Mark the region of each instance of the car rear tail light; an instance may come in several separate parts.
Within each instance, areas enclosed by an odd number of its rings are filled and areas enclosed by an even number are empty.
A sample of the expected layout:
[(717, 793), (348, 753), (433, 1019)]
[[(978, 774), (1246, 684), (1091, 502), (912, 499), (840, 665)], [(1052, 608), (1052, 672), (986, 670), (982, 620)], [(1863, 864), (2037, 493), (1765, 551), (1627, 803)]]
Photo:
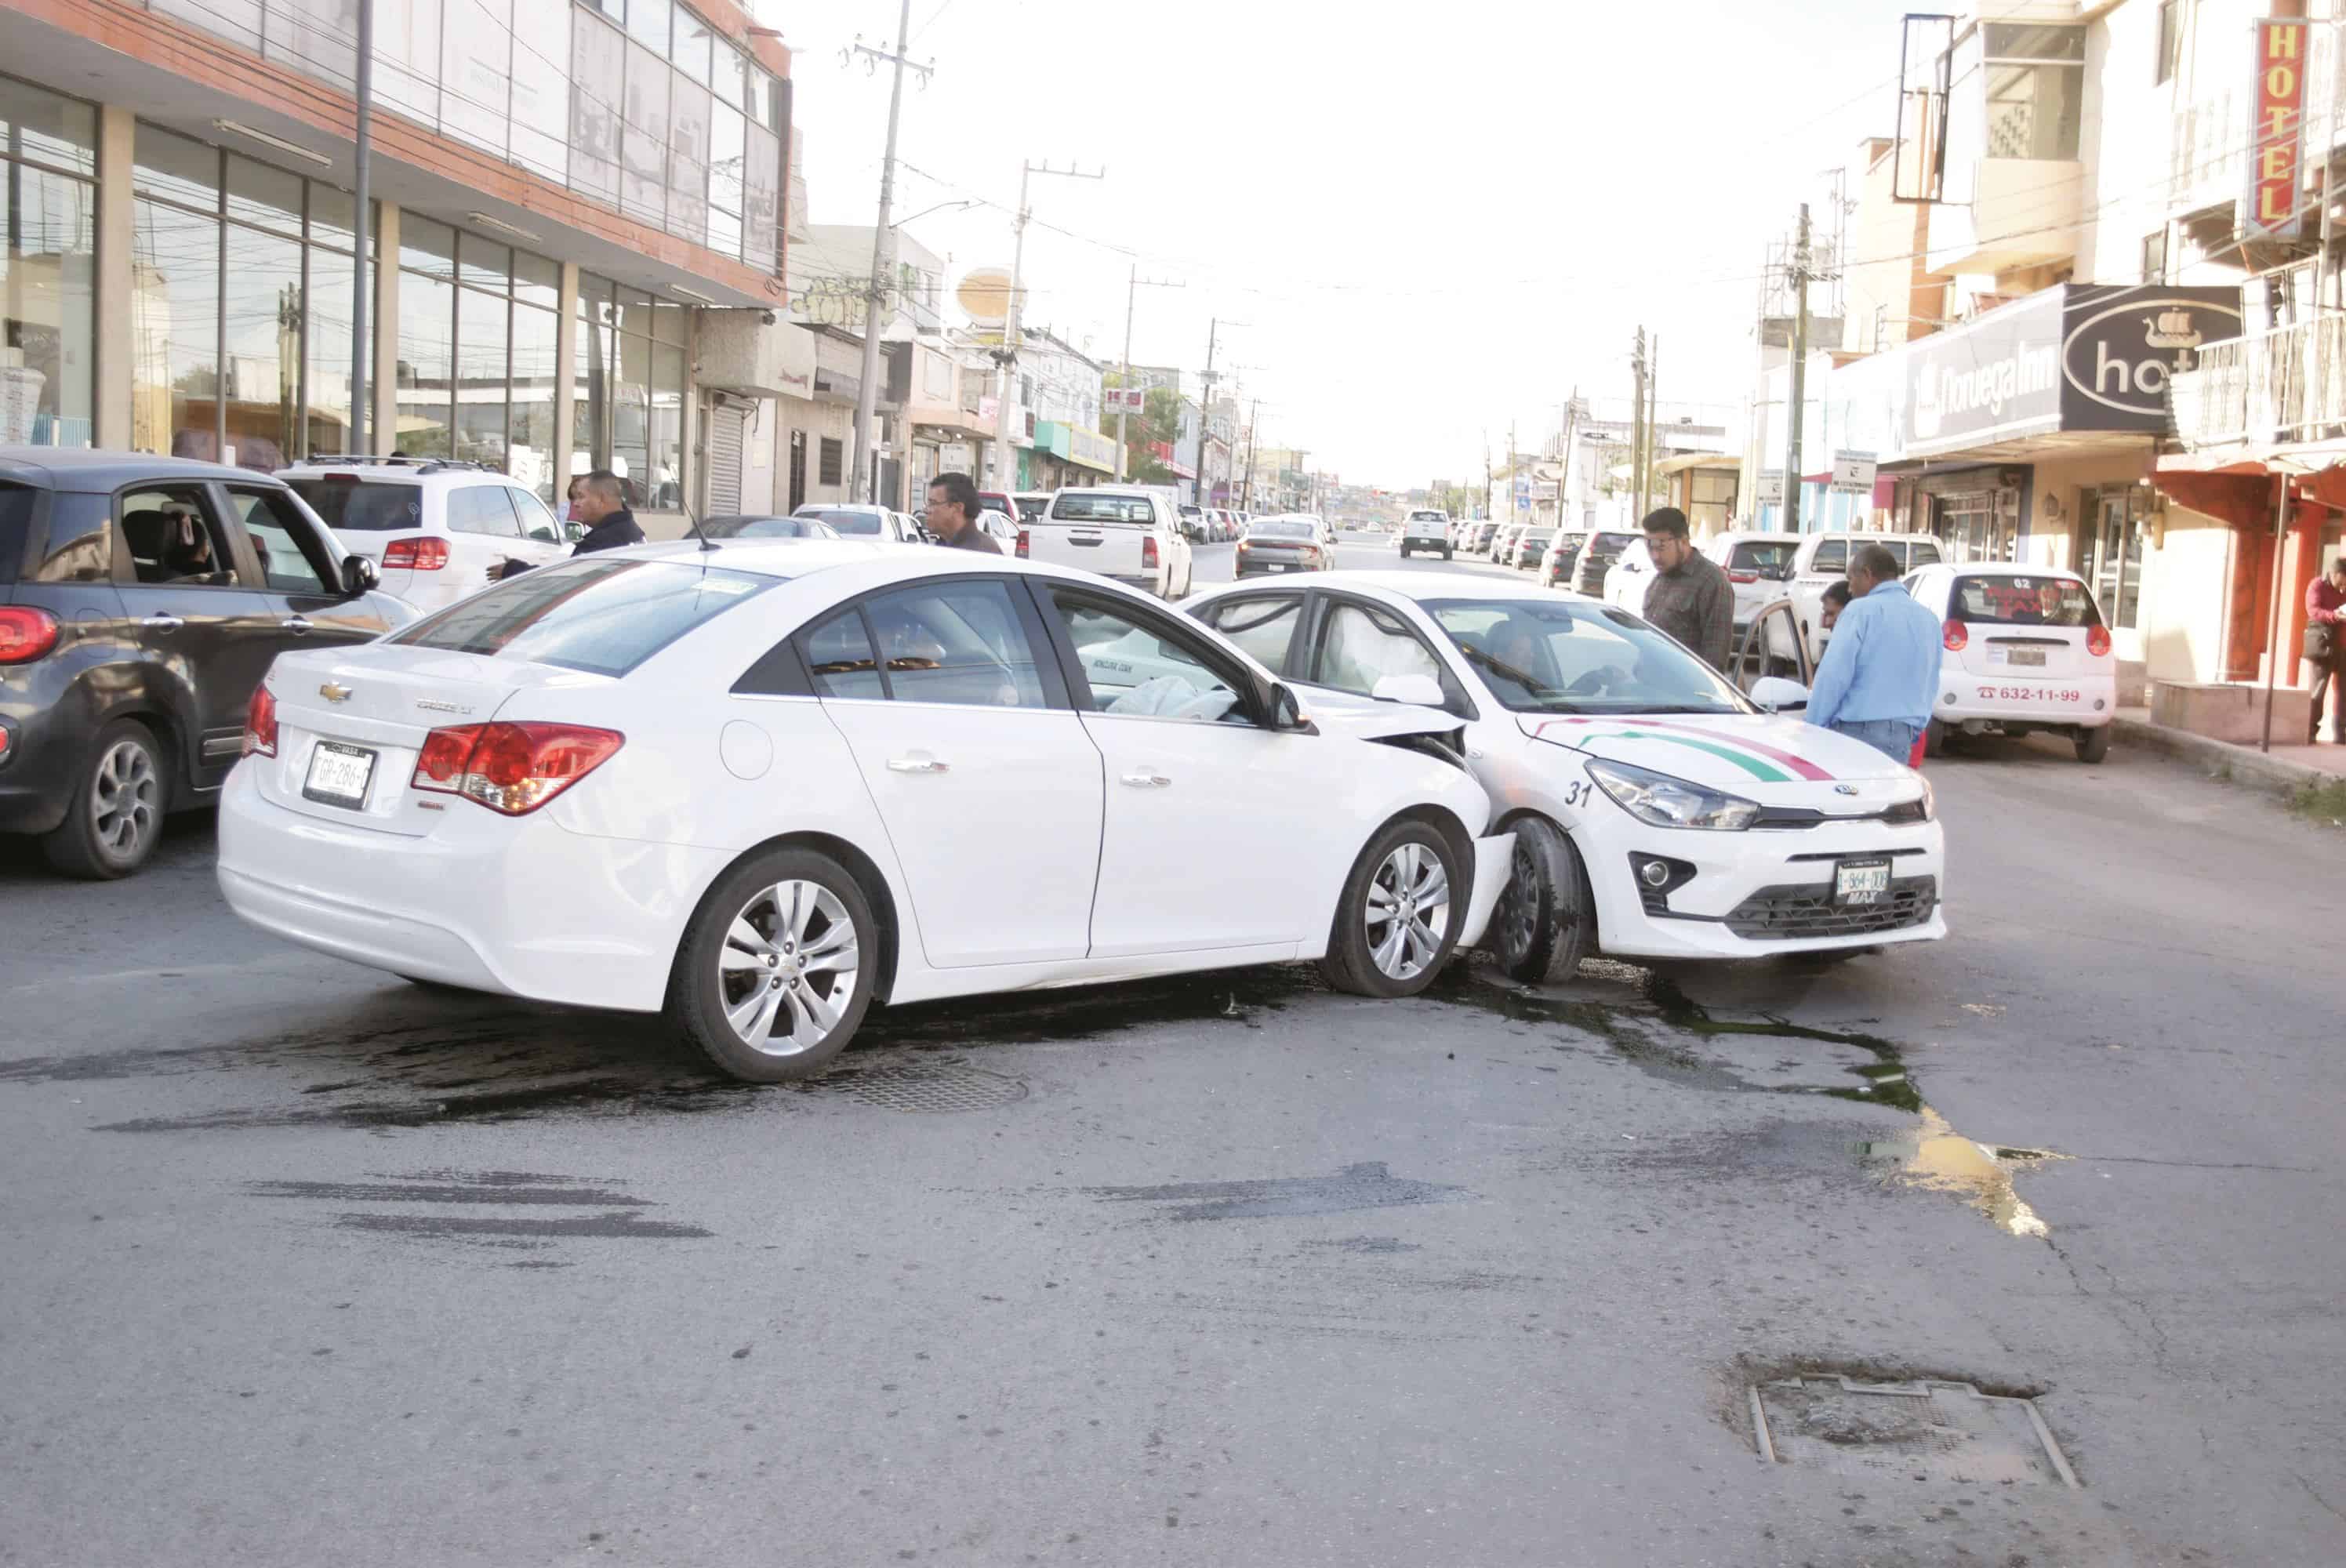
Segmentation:
[(616, 753), (625, 742), (623, 734), (605, 729), (566, 724), (496, 722), (434, 729), (425, 738), (410, 786), (417, 790), (458, 794), (507, 816), (519, 816), (538, 809)]
[(445, 568), (450, 555), (447, 541), (433, 536), (419, 536), (393, 540), (387, 546), (382, 563), (384, 569), (402, 568), (428, 571)]
[(1731, 570), (1727, 574), (1731, 583), (1741, 585), (1757, 584), (1760, 579), (1757, 571)]
[(250, 701), (240, 755), (275, 757), (278, 752), (278, 724), (273, 696), (265, 685), (256, 687)]
[(2086, 645), (2088, 654), (2095, 657), (2106, 657), (2112, 650), (2112, 641), (2108, 629), (2100, 624), (2087, 627)]
[(57, 644), (60, 624), (55, 616), (45, 610), (29, 606), (0, 606), (0, 666), (30, 663), (46, 656)]
[(1017, 531), (1015, 552), (1017, 558), (1030, 558), (1030, 536), (1028, 529), (1022, 527)]
[(1158, 547), (1154, 535), (1145, 536), (1142, 542), (1142, 565), (1145, 570), (1156, 570), (1159, 564)]
[(1967, 627), (1961, 620), (1950, 619), (1944, 623), (1943, 633), (1943, 645), (1947, 651), (1959, 652), (1966, 647), (1968, 640)]

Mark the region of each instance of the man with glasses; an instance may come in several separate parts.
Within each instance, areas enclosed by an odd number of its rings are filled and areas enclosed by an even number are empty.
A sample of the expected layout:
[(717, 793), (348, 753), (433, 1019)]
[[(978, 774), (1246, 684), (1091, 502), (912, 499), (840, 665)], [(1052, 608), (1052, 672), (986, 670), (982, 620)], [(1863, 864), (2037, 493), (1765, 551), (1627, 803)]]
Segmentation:
[(1643, 610), (1644, 618), (1681, 643), (1717, 669), (1725, 670), (1729, 657), (1734, 617), (1733, 588), (1724, 570), (1699, 554), (1691, 543), (1688, 520), (1681, 509), (1665, 505), (1647, 514), (1641, 524), (1656, 576), (1648, 587)]

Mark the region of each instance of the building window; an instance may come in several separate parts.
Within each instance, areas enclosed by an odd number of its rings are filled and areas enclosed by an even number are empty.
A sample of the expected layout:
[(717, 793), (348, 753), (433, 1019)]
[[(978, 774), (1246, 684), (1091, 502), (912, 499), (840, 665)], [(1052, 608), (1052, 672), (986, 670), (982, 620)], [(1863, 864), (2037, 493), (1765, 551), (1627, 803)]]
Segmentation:
[(688, 369), (686, 308), (583, 274), (579, 298), (578, 400), (575, 406), (574, 438), (582, 467), (608, 469), (621, 478), (630, 506), (672, 511), (685, 493), (686, 467), (682, 430)]
[(2178, 70), (2183, 24), (2183, 0), (2158, 0), (2154, 83), (2162, 84), (2171, 79)]
[(92, 107), (0, 76), (0, 180), (4, 180), (5, 249), (0, 249), (0, 444), (89, 445), (92, 442), (94, 346), (97, 110)]
[(2168, 231), (2163, 229), (2145, 237), (2141, 248), (2141, 281), (2147, 283), (2162, 283), (2166, 281), (2168, 246)]
[(554, 494), (552, 421), (557, 389), (556, 300), (558, 296), (558, 267), (555, 263), (413, 215), (403, 214), (400, 254), (396, 451), (412, 455), (449, 457), (499, 470), (550, 502)]
[(821, 442), (819, 459), (818, 483), (827, 485), (837, 485), (842, 483), (843, 441), (837, 438), (824, 437)]
[(2079, 156), (2085, 27), (1987, 23), (1984, 26), (1986, 64), (1986, 157), (2045, 160), (2074, 160)]
[(134, 138), (131, 259), (132, 443), (138, 450), (221, 461), (267, 472), (309, 455), (347, 452), (350, 439), (353, 201), (349, 193), (140, 122)]

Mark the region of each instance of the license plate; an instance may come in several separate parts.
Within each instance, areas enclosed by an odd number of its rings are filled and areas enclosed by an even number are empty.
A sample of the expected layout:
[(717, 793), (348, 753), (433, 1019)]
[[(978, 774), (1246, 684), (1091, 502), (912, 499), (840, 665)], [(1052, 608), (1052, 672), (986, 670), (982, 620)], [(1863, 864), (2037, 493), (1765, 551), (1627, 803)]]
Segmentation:
[(2006, 650), (2006, 662), (2013, 667), (2045, 667), (2046, 656), (2045, 649), (2022, 647)]
[(1265, 563), (1269, 570), (1275, 571), (1283, 571), (1288, 569), (1287, 564), (1275, 562)]
[(1887, 860), (1839, 861), (1835, 867), (1834, 902), (1845, 905), (1876, 904), (1885, 900), (1889, 892), (1891, 868)]
[(363, 805), (377, 757), (375, 751), (322, 740), (314, 746), (303, 789), (305, 799), (355, 809)]

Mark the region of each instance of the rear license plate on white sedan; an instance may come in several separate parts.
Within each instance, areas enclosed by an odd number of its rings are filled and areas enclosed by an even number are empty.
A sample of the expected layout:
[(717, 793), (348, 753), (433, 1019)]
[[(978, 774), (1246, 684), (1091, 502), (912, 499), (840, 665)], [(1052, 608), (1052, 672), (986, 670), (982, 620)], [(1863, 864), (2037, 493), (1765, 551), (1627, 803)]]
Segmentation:
[(313, 748), (302, 793), (306, 799), (352, 809), (363, 806), (378, 754), (374, 751), (328, 741), (319, 741)]
[(2043, 648), (2025, 647), (2016, 647), (2006, 650), (2006, 661), (2010, 666), (2044, 667), (2046, 663), (2046, 653)]
[(1881, 903), (1888, 897), (1892, 866), (1886, 860), (1840, 861), (1835, 866), (1834, 902), (1844, 905), (1866, 905)]
[(1270, 562), (1265, 564), (1270, 571), (1283, 571), (1288, 569), (1287, 563)]

